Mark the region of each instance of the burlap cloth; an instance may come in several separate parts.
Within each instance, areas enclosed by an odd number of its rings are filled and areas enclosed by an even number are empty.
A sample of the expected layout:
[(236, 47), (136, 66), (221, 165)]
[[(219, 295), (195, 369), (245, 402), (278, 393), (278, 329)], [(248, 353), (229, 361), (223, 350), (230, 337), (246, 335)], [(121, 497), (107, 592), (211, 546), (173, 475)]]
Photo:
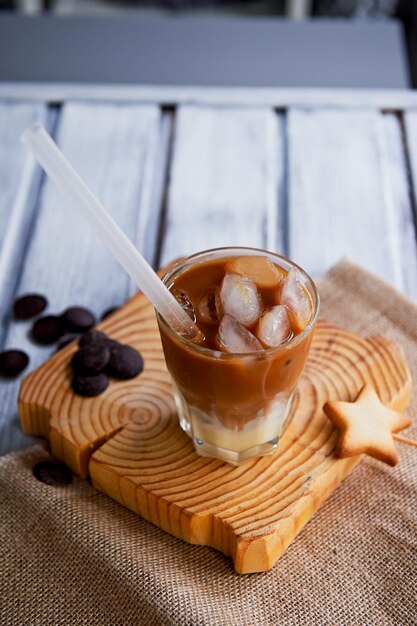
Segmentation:
[[(57, 488), (38, 482), (32, 475), (31, 469), (35, 461), (49, 455), (39, 445), (21, 454), (10, 454), (0, 460), (0, 624), (10, 626), (62, 624), (108, 625), (312, 625), (417, 625), (417, 449), (399, 444), (400, 464), (394, 469), (365, 458), (308, 524), (271, 571), (262, 574), (238, 575), (227, 558), (210, 548), (189, 545), (166, 534), (92, 488), (90, 483), (76, 478), (71, 486)], [(398, 342), (405, 349), (412, 374), (417, 381), (417, 307), (383, 283), (354, 265), (343, 261), (318, 282), (322, 299), (322, 316), (365, 335), (382, 333)], [(414, 393), (409, 413), (415, 420), (417, 413), (417, 397)], [(416, 424), (406, 432), (417, 439)]]

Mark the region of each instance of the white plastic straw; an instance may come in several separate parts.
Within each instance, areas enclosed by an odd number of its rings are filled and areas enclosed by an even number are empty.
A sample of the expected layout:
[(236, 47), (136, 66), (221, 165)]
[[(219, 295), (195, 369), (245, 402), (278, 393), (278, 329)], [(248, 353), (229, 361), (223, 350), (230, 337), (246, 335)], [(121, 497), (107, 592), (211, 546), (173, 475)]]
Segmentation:
[(24, 131), (21, 138), (24, 144), (28, 146), (43, 169), (60, 189), (77, 207), (96, 233), (107, 246), (123, 267), (169, 325), (182, 334), (190, 338), (197, 337), (200, 331), (144, 258), (137, 250), (119, 227), (110, 216), (79, 175), (67, 160), (42, 125), (37, 124)]

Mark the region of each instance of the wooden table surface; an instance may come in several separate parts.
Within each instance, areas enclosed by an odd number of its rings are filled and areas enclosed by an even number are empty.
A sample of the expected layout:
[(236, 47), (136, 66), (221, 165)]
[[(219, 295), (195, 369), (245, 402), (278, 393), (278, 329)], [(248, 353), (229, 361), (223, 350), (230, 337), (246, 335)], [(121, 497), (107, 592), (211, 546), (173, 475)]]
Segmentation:
[[(136, 290), (129, 278), (80, 218), (77, 212), (45, 177), (18, 141), (22, 129), (39, 119), (125, 232), (156, 268), (176, 257), (211, 247), (238, 245), (261, 247), (289, 256), (316, 278), (346, 255), (384, 278), (413, 299), (417, 299), (416, 211), (417, 151), (417, 106), (384, 112), (377, 106), (290, 106), (279, 110), (269, 106), (186, 104), (165, 108), (156, 103), (142, 103), (131, 98), (129, 102), (66, 101), (51, 106), (40, 101), (0, 101), (0, 349), (21, 348), (31, 355), (30, 369), (42, 363), (55, 348), (35, 346), (27, 336), (31, 324), (11, 321), (10, 310), (15, 296), (30, 292), (46, 293), (50, 302), (48, 312), (58, 313), (74, 303), (91, 308), (99, 317), (106, 308), (121, 304)], [(0, 381), (0, 453), (22, 448), (34, 441), (20, 431), (16, 402), (20, 381)]]

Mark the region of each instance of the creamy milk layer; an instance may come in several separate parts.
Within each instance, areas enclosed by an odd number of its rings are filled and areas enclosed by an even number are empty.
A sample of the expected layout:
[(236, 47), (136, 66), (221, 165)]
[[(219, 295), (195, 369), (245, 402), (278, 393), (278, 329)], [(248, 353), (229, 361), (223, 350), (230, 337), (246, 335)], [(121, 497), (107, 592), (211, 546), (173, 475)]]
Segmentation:
[(217, 417), (214, 413), (210, 415), (187, 403), (174, 383), (174, 392), (176, 403), (179, 412), (181, 426), (191, 437), (206, 444), (235, 452), (240, 452), (272, 441), (279, 437), (291, 406), (292, 397), (285, 394), (279, 394), (267, 412), (262, 411), (260, 415), (256, 416), (242, 427), (227, 428)]

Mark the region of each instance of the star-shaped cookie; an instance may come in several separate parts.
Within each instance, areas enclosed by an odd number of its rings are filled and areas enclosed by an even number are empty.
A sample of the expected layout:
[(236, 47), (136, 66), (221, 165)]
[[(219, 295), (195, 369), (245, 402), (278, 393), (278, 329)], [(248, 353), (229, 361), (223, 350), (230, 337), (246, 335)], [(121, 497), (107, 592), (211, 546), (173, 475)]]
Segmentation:
[(327, 402), (323, 408), (324, 412), (340, 430), (340, 435), (337, 446), (336, 453), (338, 457), (349, 457), (365, 453), (392, 466), (397, 465), (398, 457), (394, 442), (393, 434), (408, 427), (411, 423), (410, 419), (404, 415), (388, 408), (383, 405), (374, 389), (371, 385), (367, 384), (362, 388), (354, 402), (334, 401)]

